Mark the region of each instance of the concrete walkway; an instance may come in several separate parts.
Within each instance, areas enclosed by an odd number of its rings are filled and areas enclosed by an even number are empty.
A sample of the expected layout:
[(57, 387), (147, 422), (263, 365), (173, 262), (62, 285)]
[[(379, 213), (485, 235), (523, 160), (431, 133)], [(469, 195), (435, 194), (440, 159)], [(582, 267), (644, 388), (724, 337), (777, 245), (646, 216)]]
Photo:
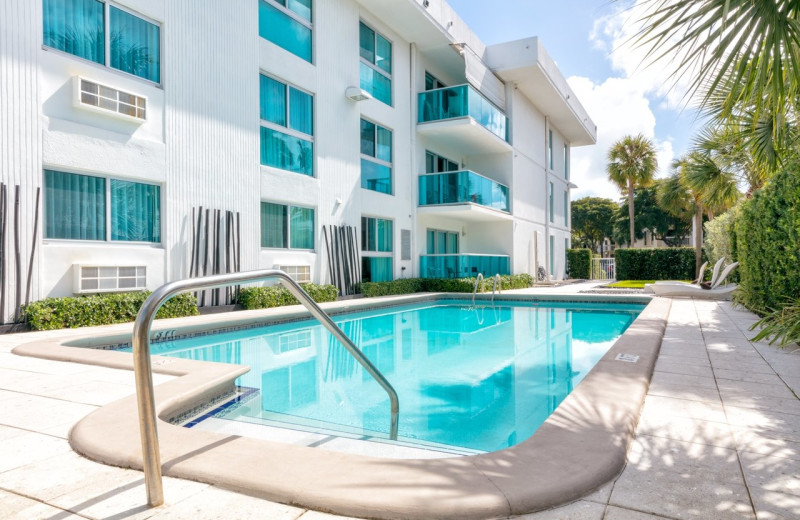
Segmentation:
[[(617, 479), (583, 500), (563, 507), (522, 517), (531, 520), (759, 519), (800, 519), (800, 352), (791, 353), (760, 343), (749, 343), (749, 327), (757, 318), (726, 303), (675, 299), (665, 337), (625, 470)], [(102, 518), (213, 519), (334, 520), (342, 518), (286, 506), (222, 490), (205, 484), (165, 478), (166, 505), (155, 509), (146, 508), (142, 472), (109, 467), (86, 460), (72, 451), (66, 439), (70, 427), (95, 408), (135, 392), (132, 372), (22, 357), (9, 353), (14, 346), (45, 336), (65, 334), (61, 331), (0, 336), (0, 518), (41, 519)], [(541, 292), (560, 293), (559, 288), (541, 288)], [(578, 286), (567, 286), (563, 292), (577, 292)], [(156, 375), (156, 384), (167, 378)]]

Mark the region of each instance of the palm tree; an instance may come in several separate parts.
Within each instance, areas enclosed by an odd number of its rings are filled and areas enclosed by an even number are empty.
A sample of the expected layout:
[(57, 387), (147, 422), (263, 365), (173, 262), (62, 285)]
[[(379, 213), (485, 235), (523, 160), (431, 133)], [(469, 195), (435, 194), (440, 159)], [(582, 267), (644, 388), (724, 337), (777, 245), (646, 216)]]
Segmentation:
[(630, 247), (634, 246), (635, 237), (634, 214), (634, 189), (640, 187), (646, 187), (652, 184), (657, 165), (656, 153), (652, 141), (641, 134), (634, 136), (626, 136), (612, 145), (607, 156), (608, 163), (606, 169), (609, 179), (620, 188), (623, 194), (627, 194), (630, 224)]
[(695, 256), (697, 278), (701, 275), (699, 271), (702, 263), (703, 232), (703, 217), (705, 213), (711, 221), (714, 215), (731, 207), (740, 195), (736, 187), (736, 180), (732, 174), (722, 169), (711, 154), (696, 150), (673, 162), (671, 175), (659, 187), (658, 202), (661, 207), (678, 217), (692, 212), (695, 230)]
[(795, 0), (645, 0), (642, 4), (644, 27), (638, 37), (638, 44), (648, 49), (648, 60), (677, 57), (676, 77), (686, 74), (691, 77), (689, 95), (696, 95), (702, 109), (718, 122), (735, 123), (751, 134), (749, 145), (756, 161), (770, 166), (773, 171), (780, 165), (784, 149), (793, 148), (791, 130), (797, 127), (796, 115), (800, 106), (800, 4)]

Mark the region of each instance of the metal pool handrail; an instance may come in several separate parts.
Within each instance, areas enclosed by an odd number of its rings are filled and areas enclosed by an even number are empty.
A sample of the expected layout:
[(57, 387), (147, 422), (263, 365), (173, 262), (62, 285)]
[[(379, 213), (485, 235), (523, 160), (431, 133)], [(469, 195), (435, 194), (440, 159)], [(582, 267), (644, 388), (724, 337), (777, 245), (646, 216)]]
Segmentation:
[(479, 284), (480, 282), (481, 284), (481, 289), (482, 287), (482, 282), (484, 278), (482, 274), (483, 273), (478, 273), (476, 279), (474, 286), (472, 304), (474, 307), (475, 303), (475, 299), (477, 292)]
[(159, 447), (157, 434), (149, 335), (152, 322), (157, 312), (166, 300), (181, 292), (242, 284), (276, 277), (309, 311), (324, 326), (337, 338), (348, 351), (381, 386), (389, 396), (391, 407), (391, 423), (390, 436), (392, 440), (397, 440), (398, 430), (399, 400), (396, 391), (381, 373), (332, 320), (288, 274), (279, 270), (259, 270), (246, 272), (223, 274), (177, 281), (166, 284), (158, 288), (149, 296), (140, 309), (134, 324), (132, 341), (135, 379), (145, 482), (149, 505), (154, 507), (163, 504), (163, 490)]
[(502, 289), (502, 280), (498, 272), (494, 277), (493, 282), (491, 301), (493, 305), (495, 294), (495, 293), (496, 288), (498, 293), (501, 293)]

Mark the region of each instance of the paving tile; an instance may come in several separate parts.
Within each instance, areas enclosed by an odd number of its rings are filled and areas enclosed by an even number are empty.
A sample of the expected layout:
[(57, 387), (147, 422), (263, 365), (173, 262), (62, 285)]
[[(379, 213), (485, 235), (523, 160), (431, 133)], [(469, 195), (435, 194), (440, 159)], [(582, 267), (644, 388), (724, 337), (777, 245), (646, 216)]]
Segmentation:
[(665, 383), (657, 381), (658, 382), (651, 382), (648, 392), (649, 395), (655, 395), (674, 398), (707, 402), (717, 404), (721, 404), (720, 395), (716, 388), (706, 387), (701, 387), (686, 385)]
[(740, 457), (747, 482), (751, 489), (756, 486), (766, 491), (789, 494), (800, 498), (800, 465), (796, 460), (786, 458), (766, 456), (759, 454), (747, 452), (741, 452)]
[[(301, 517), (306, 520), (312, 519), (304, 514), (306, 510), (236, 493), (211, 486), (196, 494), (187, 497), (183, 500), (165, 508), (158, 508), (152, 518), (161, 520), (172, 519), (212, 520), (227, 518), (239, 520), (294, 520)], [(343, 517), (328, 516), (337, 520)]]
[(742, 392), (756, 396), (765, 396), (781, 398), (791, 400), (796, 398), (789, 388), (779, 380), (778, 384), (765, 384), (742, 381), (724, 380), (719, 380), (717, 385), (721, 392), (728, 390)]
[(717, 357), (711, 360), (712, 367), (716, 370), (719, 369), (748, 371), (755, 373), (774, 375), (775, 371), (767, 362), (759, 358), (754, 358), (748, 361), (742, 361), (734, 359), (729, 359)]
[(660, 417), (668, 417), (673, 416), (725, 423), (725, 415), (722, 406), (714, 403), (695, 401), (652, 395), (647, 395), (642, 410), (642, 416), (649, 415), (656, 415)]
[(667, 517), (625, 509), (613, 506), (608, 506), (604, 520), (657, 520), (664, 519), (669, 520)]
[(362, 520), (354, 517), (345, 517), (333, 515), (316, 511), (309, 510), (304, 514), (297, 519), (300, 520)]
[(735, 447), (733, 436), (727, 423), (708, 421), (698, 419), (672, 416), (660, 412), (659, 407), (652, 407), (641, 415), (636, 431), (637, 435), (645, 435), (721, 447), (731, 449)]
[[(105, 519), (109, 517), (131, 519), (141, 519), (148, 518), (161, 511), (147, 506), (143, 474), (137, 471), (139, 478), (125, 483), (107, 482), (102, 485), (90, 485), (52, 499), (51, 503), (56, 506), (93, 519)], [(164, 509), (208, 488), (209, 485), (186, 480), (164, 477), (163, 484), (165, 503)]]
[[(582, 500), (560, 507), (526, 515), (511, 517), (516, 520), (603, 520), (606, 505)], [(300, 520), (310, 520), (305, 514)]]
[(609, 504), (648, 513), (682, 519), (722, 520), (731, 519), (753, 519), (754, 516), (735, 451), (717, 447), (639, 435), (632, 443), (626, 468), (614, 487)]
[(736, 447), (741, 452), (749, 452), (769, 456), (787, 458), (800, 461), (800, 442), (780, 438), (780, 434), (776, 434), (769, 432), (763, 432), (756, 429), (752, 429), (744, 427), (732, 426), (731, 430)]
[(751, 488), (751, 494), (756, 510), (758, 520), (797, 520), (800, 516), (800, 497), (783, 493), (768, 491), (758, 488)]
[(681, 362), (673, 362), (665, 361), (663, 358), (659, 357), (654, 370), (657, 372), (662, 372), (695, 376), (709, 378), (713, 379), (713, 373), (709, 365), (703, 364), (697, 364), (691, 363), (688, 359)]
[(743, 427), (773, 438), (780, 438), (800, 443), (800, 415), (786, 414), (770, 410), (726, 406), (725, 409), (729, 425)]
[(750, 370), (733, 370), (729, 369), (715, 368), (713, 372), (719, 383), (723, 384), (728, 380), (744, 382), (767, 384), (778, 384), (782, 383), (781, 379), (775, 373), (771, 374), (762, 373), (749, 371)]
[(713, 378), (699, 376), (676, 374), (661, 372), (654, 372), (650, 383), (663, 383), (690, 386), (706, 387), (716, 389), (716, 384)]
[(8, 439), (29, 433), (31, 433), (26, 430), (0, 425), (0, 442), (3, 442)]
[(51, 398), (25, 394), (17, 394), (8, 404), (3, 406), (3, 412), (0, 416), (0, 424), (36, 431), (41, 431), (61, 425), (71, 425), (97, 408), (95, 406), (65, 401)]
[(784, 413), (794, 415), (800, 415), (800, 402), (796, 399), (786, 399), (777, 397), (758, 395), (753, 395), (743, 390), (734, 390), (723, 388), (720, 391), (720, 395), (726, 407), (730, 406), (744, 408), (758, 409), (766, 411), (779, 411), (779, 413)]
[(92, 381), (65, 387), (57, 390), (40, 394), (73, 402), (98, 406), (102, 406), (125, 397), (135, 394), (135, 388), (127, 385), (98, 381)]
[(0, 473), (0, 488), (9, 490), (44, 501), (49, 501), (61, 495), (92, 486), (116, 486), (141, 479), (141, 473), (137, 471), (127, 470), (93, 462), (71, 451), (8, 471)]
[(0, 443), (0, 473), (35, 462), (45, 460), (72, 450), (65, 440), (37, 433), (29, 432), (23, 435), (13, 437)]
[(604, 504), (607, 504), (613, 488), (615, 481), (611, 481), (601, 487), (592, 493), (583, 497), (582, 500)]
[(704, 351), (702, 356), (688, 358), (684, 356), (680, 356), (667, 353), (663, 350), (659, 354), (657, 362), (676, 363), (684, 363), (693, 365), (710, 367), (711, 365), (710, 361)]
[(76, 515), (40, 502), (15, 494), (0, 490), (0, 518), (7, 520), (39, 520), (43, 519), (58, 520), (69, 520), (83, 518)]

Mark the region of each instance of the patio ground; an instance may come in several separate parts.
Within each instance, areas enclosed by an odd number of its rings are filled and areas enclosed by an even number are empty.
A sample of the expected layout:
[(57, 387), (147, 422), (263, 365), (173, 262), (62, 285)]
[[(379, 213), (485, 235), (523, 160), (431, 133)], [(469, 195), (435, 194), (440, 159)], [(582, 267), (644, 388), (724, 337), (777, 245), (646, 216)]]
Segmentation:
[[(748, 327), (757, 320), (753, 314), (734, 308), (730, 303), (676, 298), (673, 303), (665, 336), (626, 466), (616, 480), (578, 502), (552, 510), (520, 517), (527, 520), (782, 519), (800, 519), (800, 353), (751, 342)], [(142, 473), (93, 463), (72, 451), (66, 439), (71, 426), (97, 407), (134, 393), (133, 372), (17, 356), (10, 351), (21, 343), (65, 333), (64, 331), (0, 335), (0, 518), (41, 519), (206, 519), (343, 520), (339, 517), (265, 501), (195, 482), (165, 477), (166, 505), (152, 510), (146, 506)], [(575, 293), (587, 286), (583, 284), (525, 290), (539, 294)]]

